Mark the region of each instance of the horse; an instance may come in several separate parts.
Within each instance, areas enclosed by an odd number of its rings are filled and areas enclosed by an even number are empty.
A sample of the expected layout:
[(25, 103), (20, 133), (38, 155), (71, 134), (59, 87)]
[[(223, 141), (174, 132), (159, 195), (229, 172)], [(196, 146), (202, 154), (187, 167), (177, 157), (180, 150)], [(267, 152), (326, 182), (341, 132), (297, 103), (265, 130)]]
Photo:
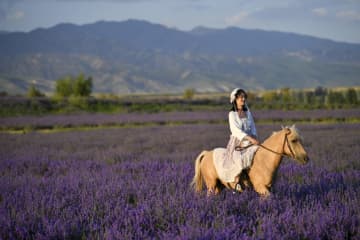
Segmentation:
[[(302, 138), (294, 125), (290, 127), (283, 127), (282, 130), (275, 132), (263, 142), (255, 153), (252, 164), (249, 168), (239, 173), (240, 179), (240, 183), (242, 186), (251, 187), (261, 196), (269, 197), (271, 187), (273, 184), (277, 170), (284, 156), (292, 158), (301, 164), (305, 164), (310, 160), (302, 144)], [(235, 189), (236, 182), (223, 182), (218, 176), (213, 160), (213, 150), (209, 151), (203, 150), (197, 157), (195, 161), (195, 174), (191, 183), (191, 185), (198, 194), (203, 190), (203, 180), (207, 188), (207, 195), (219, 194), (224, 187), (228, 189)]]

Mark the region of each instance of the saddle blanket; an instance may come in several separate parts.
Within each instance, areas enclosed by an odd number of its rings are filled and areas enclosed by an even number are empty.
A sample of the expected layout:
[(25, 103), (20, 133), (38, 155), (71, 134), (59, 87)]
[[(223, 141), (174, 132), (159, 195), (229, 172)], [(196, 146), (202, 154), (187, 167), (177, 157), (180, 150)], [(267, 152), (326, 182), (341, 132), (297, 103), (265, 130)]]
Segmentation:
[[(254, 145), (244, 150), (240, 151), (235, 150), (231, 153), (227, 153), (227, 148), (215, 148), (213, 151), (213, 159), (216, 170), (220, 179), (224, 182), (234, 182), (237, 175), (244, 169), (249, 168), (252, 164), (253, 158), (259, 146)], [(229, 160), (231, 164), (225, 164), (225, 161), (229, 162)], [(231, 159), (227, 158), (229, 154)]]

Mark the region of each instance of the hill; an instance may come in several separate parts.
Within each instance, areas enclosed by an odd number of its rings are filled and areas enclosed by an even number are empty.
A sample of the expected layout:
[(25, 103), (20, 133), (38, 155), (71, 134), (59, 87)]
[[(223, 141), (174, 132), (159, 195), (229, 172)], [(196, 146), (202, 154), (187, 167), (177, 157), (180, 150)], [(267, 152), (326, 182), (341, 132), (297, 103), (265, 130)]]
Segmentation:
[(193, 88), (201, 92), (227, 91), (232, 88), (239, 86), (249, 89), (270, 89), (282, 87), (305, 88), (320, 86), (329, 87), (359, 85), (360, 67), (360, 44), (343, 43), (290, 33), (235, 28), (217, 29), (198, 27), (190, 31), (182, 31), (143, 21), (130, 20), (122, 22), (107, 22), (103, 21), (84, 25), (62, 24), (46, 29), (39, 29), (29, 32), (0, 33), (0, 91), (7, 91), (11, 93), (20, 93), (25, 91), (31, 82), (43, 91), (53, 91), (55, 80), (68, 75), (76, 75), (81, 72), (94, 77), (94, 92), (122, 93), (161, 92), (180, 92), (187, 88)]

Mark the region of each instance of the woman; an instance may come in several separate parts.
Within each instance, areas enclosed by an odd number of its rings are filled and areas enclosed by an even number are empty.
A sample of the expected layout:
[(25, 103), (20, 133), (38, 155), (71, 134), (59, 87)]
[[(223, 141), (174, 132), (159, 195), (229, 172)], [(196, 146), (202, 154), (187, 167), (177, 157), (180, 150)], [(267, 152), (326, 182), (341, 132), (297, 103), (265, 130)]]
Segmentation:
[[(226, 154), (223, 165), (224, 169), (233, 169), (236, 164), (240, 163), (235, 161), (241, 161), (240, 165), (242, 169), (250, 167), (252, 161), (252, 157), (256, 150), (257, 150), (257, 146), (246, 148), (246, 150), (240, 151), (236, 147), (244, 148), (253, 145), (258, 145), (257, 134), (255, 124), (251, 113), (246, 103), (247, 96), (246, 92), (242, 89), (236, 88), (231, 92), (230, 97), (230, 101), (232, 105), (232, 108), (228, 115), (229, 125), (231, 133), (230, 139), (228, 143), (227, 148)], [(230, 182), (235, 182), (235, 191), (242, 191), (241, 186), (238, 182), (239, 182), (239, 175), (234, 176), (233, 177), (234, 173), (229, 174), (228, 180), (234, 179)]]

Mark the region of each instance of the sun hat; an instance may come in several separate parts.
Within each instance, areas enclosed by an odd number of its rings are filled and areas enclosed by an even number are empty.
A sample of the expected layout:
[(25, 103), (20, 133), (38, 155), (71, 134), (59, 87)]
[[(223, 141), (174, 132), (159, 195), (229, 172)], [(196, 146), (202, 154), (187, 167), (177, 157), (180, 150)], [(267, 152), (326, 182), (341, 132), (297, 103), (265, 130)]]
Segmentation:
[(230, 97), (230, 103), (233, 103), (236, 98), (236, 94), (240, 89), (241, 88), (236, 88), (231, 92)]

